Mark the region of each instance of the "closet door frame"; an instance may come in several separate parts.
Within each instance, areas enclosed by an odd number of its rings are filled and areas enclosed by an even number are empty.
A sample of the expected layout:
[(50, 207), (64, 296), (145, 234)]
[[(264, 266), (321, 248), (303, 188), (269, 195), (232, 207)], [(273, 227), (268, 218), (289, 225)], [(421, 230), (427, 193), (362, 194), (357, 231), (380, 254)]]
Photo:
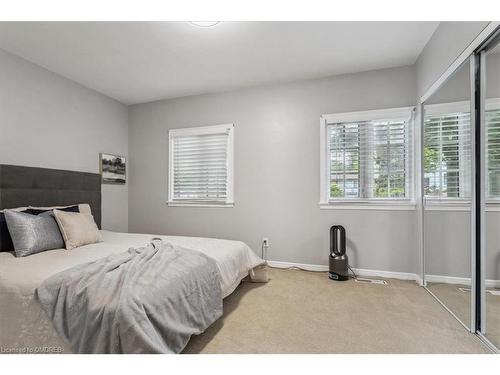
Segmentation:
[(496, 347), (487, 337), (486, 298), (486, 246), (487, 242), (486, 235), (486, 174), (487, 176), (486, 163), (487, 144), (486, 140), (487, 134), (485, 115), (486, 91), (486, 72), (487, 68), (486, 61), (486, 56), (488, 51), (500, 43), (500, 27), (497, 27), (484, 41), (477, 49), (474, 54), (477, 66), (475, 84), (475, 95), (477, 99), (476, 108), (476, 121), (479, 126), (475, 129), (478, 136), (477, 148), (479, 148), (475, 162), (477, 171), (476, 178), (476, 200), (477, 210), (476, 229), (479, 236), (476, 248), (476, 281), (477, 285), (476, 308), (478, 312), (476, 315), (476, 332), (480, 338), (493, 352), (500, 353), (500, 348)]
[(421, 174), (415, 179), (418, 185), (415, 190), (419, 196), (417, 209), (418, 213), (418, 228), (419, 232), (421, 261), (420, 268), (420, 285), (430, 292), (461, 324), (465, 326), (452, 311), (445, 306), (435, 295), (426, 288), (425, 258), (424, 201), (423, 143), (424, 119), (424, 103), (462, 66), (469, 61), (470, 65), (471, 107), (471, 126), (474, 130), (472, 134), (472, 153), (474, 157), (471, 174), (472, 183), (471, 202), (471, 325), (467, 329), (479, 336), (492, 351), (500, 352), (485, 336), (486, 331), (485, 286), (485, 231), (484, 227), (485, 219), (485, 176), (484, 169), (486, 145), (485, 138), (486, 134), (484, 117), (485, 59), (485, 53), (487, 46), (500, 37), (500, 22), (490, 22), (472, 42), (425, 93), (419, 100), (420, 118), (418, 122), (420, 127), (418, 143), (415, 148), (420, 153), (415, 159), (419, 164), (415, 169)]

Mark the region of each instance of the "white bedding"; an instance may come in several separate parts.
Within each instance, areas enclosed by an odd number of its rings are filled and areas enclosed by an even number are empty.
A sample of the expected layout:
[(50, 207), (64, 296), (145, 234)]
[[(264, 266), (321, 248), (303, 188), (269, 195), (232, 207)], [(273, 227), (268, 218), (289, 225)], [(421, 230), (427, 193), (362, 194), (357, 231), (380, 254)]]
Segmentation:
[(27, 347), (33, 350), (38, 347), (62, 347), (64, 351), (68, 351), (67, 347), (58, 336), (47, 318), (34, 298), (34, 291), (45, 279), (59, 272), (80, 264), (93, 261), (111, 254), (125, 251), (129, 248), (143, 246), (154, 237), (159, 237), (172, 244), (202, 252), (216, 261), (221, 275), (221, 285), (224, 297), (228, 296), (249, 273), (254, 268), (264, 263), (244, 242), (205, 238), (119, 233), (102, 230), (104, 242), (84, 246), (71, 250), (58, 249), (44, 252), (17, 259), (12, 253), (0, 252), (0, 347), (9, 349), (22, 350)]

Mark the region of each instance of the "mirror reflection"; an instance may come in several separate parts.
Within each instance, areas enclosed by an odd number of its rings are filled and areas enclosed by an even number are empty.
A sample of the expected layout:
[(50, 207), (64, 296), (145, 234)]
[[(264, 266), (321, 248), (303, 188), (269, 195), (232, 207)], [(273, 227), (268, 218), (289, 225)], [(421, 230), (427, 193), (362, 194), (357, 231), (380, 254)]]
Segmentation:
[(485, 95), (486, 99), (485, 108), (485, 125), (486, 137), (485, 142), (486, 150), (484, 170), (486, 189), (485, 193), (486, 207), (484, 228), (485, 232), (485, 291), (482, 297), (485, 301), (485, 320), (482, 329), (488, 339), (493, 342), (496, 346), (500, 346), (500, 219), (500, 45), (498, 45), (487, 53), (485, 60)]
[(466, 327), (471, 327), (471, 212), (472, 172), (472, 140), (470, 107), (471, 89), (469, 64), (464, 64), (424, 105), (423, 160), (424, 220), (425, 277), (428, 289), (449, 309), (453, 312)]

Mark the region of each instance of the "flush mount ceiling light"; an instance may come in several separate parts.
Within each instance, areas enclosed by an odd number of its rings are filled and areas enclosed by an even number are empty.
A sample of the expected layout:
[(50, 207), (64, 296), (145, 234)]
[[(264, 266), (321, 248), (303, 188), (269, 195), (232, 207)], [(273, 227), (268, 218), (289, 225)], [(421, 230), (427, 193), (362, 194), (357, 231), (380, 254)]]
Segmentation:
[(222, 21), (187, 21), (191, 24), (198, 27), (211, 27), (215, 26), (221, 22)]

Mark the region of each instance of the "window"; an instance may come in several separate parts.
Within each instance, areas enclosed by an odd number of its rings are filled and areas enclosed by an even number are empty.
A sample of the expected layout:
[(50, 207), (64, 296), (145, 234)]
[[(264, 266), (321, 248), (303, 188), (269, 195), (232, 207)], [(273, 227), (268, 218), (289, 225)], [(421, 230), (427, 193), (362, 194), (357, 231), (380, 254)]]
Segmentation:
[(321, 116), (321, 204), (326, 205), (349, 202), (410, 203), (412, 195), (411, 123), (413, 107), (393, 109), (328, 115)]
[[(468, 202), (471, 198), (471, 162), (472, 158), (470, 106), (470, 102), (455, 102), (451, 103), (435, 104), (425, 106), (424, 129), (424, 192), (427, 201), (461, 201)], [(500, 99), (486, 99), (486, 120), (487, 137), (486, 141), (487, 155), (486, 196), (488, 200), (500, 199)]]
[(170, 130), (169, 135), (169, 194), (168, 201), (169, 205), (210, 206), (233, 207), (233, 136), (234, 129), (233, 124)]
[(427, 199), (457, 199), (470, 200), (471, 190), (471, 128), (469, 103), (451, 103), (425, 106), (424, 129), (424, 192)]
[(494, 199), (500, 199), (500, 100), (490, 101), (490, 105), (488, 105), (488, 99), (486, 105), (486, 111), (485, 115), (487, 136), (487, 141), (486, 145), (487, 149), (487, 156), (486, 161), (487, 169), (486, 182), (487, 180), (486, 195), (487, 199), (493, 200)]

